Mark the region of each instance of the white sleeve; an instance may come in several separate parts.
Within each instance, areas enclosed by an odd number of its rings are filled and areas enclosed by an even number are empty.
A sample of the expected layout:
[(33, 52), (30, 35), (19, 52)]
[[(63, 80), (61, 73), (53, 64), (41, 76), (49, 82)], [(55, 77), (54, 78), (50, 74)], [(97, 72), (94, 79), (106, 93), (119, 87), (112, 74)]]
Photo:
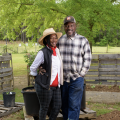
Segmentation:
[(32, 76), (36, 76), (37, 74), (37, 70), (39, 66), (43, 63), (44, 63), (44, 55), (42, 51), (39, 51), (37, 54), (37, 55), (34, 60), (31, 66), (30, 67), (30, 73)]

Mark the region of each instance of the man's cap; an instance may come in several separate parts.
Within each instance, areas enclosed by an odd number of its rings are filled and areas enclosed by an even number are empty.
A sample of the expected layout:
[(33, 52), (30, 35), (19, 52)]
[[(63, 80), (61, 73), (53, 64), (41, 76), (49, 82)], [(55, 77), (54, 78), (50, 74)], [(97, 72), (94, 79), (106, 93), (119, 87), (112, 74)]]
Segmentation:
[(67, 16), (64, 20), (64, 25), (68, 22), (72, 22), (76, 23), (75, 18), (72, 16)]

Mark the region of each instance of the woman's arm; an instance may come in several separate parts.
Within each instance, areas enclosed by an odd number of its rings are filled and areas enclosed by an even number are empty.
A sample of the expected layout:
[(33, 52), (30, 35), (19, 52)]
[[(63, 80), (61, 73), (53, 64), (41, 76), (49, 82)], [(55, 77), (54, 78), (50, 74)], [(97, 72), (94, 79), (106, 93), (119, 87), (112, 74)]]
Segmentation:
[(30, 74), (33, 76), (37, 76), (37, 70), (42, 63), (44, 63), (44, 55), (42, 51), (40, 51), (37, 53), (37, 57), (36, 55), (35, 59), (30, 67)]

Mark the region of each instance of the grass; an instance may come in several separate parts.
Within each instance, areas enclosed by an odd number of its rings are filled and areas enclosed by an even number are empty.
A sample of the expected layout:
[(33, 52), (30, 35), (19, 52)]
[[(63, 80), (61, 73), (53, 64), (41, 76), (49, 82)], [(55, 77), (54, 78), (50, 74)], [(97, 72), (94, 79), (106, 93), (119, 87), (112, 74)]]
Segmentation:
[(95, 111), (96, 111), (97, 115), (98, 116), (104, 114), (109, 113), (115, 110), (116, 110), (120, 111), (120, 106), (119, 108), (120, 104), (120, 103), (110, 104), (98, 103), (86, 102), (88, 103), (87, 107)]
[[(105, 54), (106, 52), (107, 47), (93, 46), (92, 48), (92, 52), (95, 53), (101, 54), (99, 53)], [(119, 53), (120, 49), (120, 47), (110, 47), (112, 48), (108, 49), (108, 53)]]
[(13, 75), (16, 76), (22, 76), (27, 74), (27, 63), (25, 63), (24, 59), (24, 55), (26, 54), (12, 54), (12, 58), (13, 68)]

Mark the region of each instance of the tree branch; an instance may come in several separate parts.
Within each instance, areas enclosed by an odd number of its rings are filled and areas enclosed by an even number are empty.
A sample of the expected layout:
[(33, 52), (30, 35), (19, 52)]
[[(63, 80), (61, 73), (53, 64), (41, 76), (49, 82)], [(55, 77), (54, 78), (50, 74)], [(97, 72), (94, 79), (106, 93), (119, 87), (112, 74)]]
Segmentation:
[(65, 15), (66, 15), (64, 12), (56, 10), (57, 9), (49, 8), (53, 11), (56, 11), (57, 13), (61, 13)]

